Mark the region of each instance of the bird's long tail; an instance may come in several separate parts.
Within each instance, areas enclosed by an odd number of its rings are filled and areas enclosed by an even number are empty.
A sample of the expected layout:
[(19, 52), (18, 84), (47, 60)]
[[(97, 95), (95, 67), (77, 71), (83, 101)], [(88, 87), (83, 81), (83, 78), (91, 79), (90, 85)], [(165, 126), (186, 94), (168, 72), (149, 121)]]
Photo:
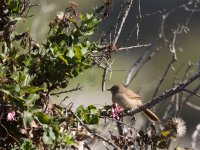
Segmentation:
[(147, 109), (143, 111), (143, 112), (148, 119), (153, 122), (158, 121), (160, 121), (156, 114), (154, 114), (151, 110)]

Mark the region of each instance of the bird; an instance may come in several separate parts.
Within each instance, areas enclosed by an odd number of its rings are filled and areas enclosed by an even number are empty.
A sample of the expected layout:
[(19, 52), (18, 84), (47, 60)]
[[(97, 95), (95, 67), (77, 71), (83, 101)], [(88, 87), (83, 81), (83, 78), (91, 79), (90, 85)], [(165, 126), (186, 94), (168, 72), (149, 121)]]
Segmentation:
[[(135, 109), (139, 107), (143, 104), (142, 101), (142, 97), (134, 92), (130, 89), (122, 85), (115, 85), (110, 88), (111, 89), (106, 89), (111, 92), (112, 96), (112, 102), (115, 103), (116, 103), (122, 107), (124, 108), (122, 109), (127, 109), (131, 108)], [(151, 122), (155, 122), (159, 121), (159, 119), (156, 114), (155, 114), (151, 111), (152, 110), (147, 109), (143, 110), (143, 112), (145, 115)]]

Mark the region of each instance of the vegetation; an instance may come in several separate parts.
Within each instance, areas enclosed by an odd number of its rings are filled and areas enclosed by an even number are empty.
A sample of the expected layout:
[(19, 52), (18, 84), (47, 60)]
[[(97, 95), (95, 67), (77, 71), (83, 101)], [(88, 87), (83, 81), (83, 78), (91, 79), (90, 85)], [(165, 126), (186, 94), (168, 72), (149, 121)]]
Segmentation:
[[(62, 94), (60, 93), (55, 93), (55, 90), (63, 90), (67, 88), (71, 79), (76, 77), (85, 70), (97, 65), (103, 68), (104, 72), (102, 86), (104, 90), (105, 86), (105, 78), (107, 71), (110, 71), (111, 61), (111, 53), (116, 51), (121, 48), (116, 46), (118, 36), (110, 44), (103, 44), (98, 41), (91, 42), (89, 38), (96, 32), (97, 28), (101, 21), (109, 16), (109, 9), (111, 6), (111, 1), (105, 1), (104, 5), (94, 10), (94, 13), (80, 14), (77, 10), (77, 4), (72, 2), (64, 11), (58, 12), (54, 19), (49, 24), (49, 31), (46, 39), (44, 43), (39, 43), (32, 38), (28, 31), (17, 34), (16, 30), (16, 25), (19, 20), (29, 18), (29, 10), (37, 5), (32, 3), (28, 0), (1, 0), (0, 5), (0, 64), (0, 149), (20, 149), (24, 150), (43, 149), (61, 149), (74, 148), (83, 149), (83, 147), (90, 149), (90, 146), (84, 141), (90, 139), (94, 142), (99, 142), (94, 140), (97, 139), (103, 141), (109, 145), (111, 149), (126, 149), (129, 147), (138, 147), (143, 148), (149, 144), (153, 150), (157, 148), (163, 149), (167, 148), (171, 138), (182, 137), (185, 133), (186, 128), (183, 120), (179, 118), (174, 118), (168, 119), (162, 129), (152, 124), (148, 127), (150, 134), (143, 130), (137, 131), (136, 137), (130, 129), (127, 134), (122, 136), (115, 135), (111, 133), (111, 137), (103, 137), (94, 130), (90, 129), (88, 125), (98, 125), (99, 121), (108, 118), (119, 123), (120, 119), (130, 114), (126, 112), (125, 113), (120, 111), (116, 118), (112, 116), (113, 110), (112, 106), (106, 106), (100, 109), (92, 105), (85, 107), (81, 105), (73, 112), (71, 103), (66, 107), (53, 103), (52, 96)], [(173, 48), (175, 42), (171, 41), (173, 60), (169, 67), (176, 59), (176, 54)], [(78, 86), (70, 91), (75, 91), (82, 88)], [(174, 39), (178, 32), (174, 32)], [(176, 93), (184, 90), (180, 88)], [(168, 93), (169, 97), (175, 93)], [(194, 80), (200, 76), (198, 73)], [(188, 80), (188, 85), (193, 81)], [(127, 81), (127, 86), (131, 81)], [(141, 45), (145, 47), (150, 45)], [(103, 11), (103, 15), (99, 14)]]

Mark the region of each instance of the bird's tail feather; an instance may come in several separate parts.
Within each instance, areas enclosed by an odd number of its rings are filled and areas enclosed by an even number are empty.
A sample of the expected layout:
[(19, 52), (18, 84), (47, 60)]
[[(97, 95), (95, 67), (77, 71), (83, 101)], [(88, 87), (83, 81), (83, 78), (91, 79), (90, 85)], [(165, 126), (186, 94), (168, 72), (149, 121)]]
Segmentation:
[(157, 118), (156, 114), (154, 114), (151, 110), (147, 109), (143, 111), (143, 112), (148, 119), (153, 122), (158, 121), (160, 121), (158, 117)]

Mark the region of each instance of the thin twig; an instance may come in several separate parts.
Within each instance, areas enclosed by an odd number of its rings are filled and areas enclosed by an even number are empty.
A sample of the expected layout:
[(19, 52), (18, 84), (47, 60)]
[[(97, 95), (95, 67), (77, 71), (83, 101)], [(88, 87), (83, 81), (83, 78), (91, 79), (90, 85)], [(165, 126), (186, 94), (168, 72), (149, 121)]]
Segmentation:
[[(182, 104), (182, 105), (186, 105), (185, 104), (197, 110), (200, 110), (200, 107), (195, 105), (190, 102), (189, 103), (190, 98), (195, 94), (190, 93), (187, 97), (183, 97)], [(200, 85), (199, 85), (192, 90), (194, 93), (195, 93), (199, 91), (200, 89)], [(169, 115), (167, 116), (172, 116), (172, 114), (175, 114), (175, 110), (172, 110), (169, 114), (168, 112)]]
[[(191, 93), (184, 99), (183, 104), (183, 105), (188, 102), (192, 95), (193, 97), (193, 94)], [(199, 85), (191, 91), (195, 92), (193, 93), (197, 93), (200, 89), (200, 85)]]
[(70, 90), (63, 91), (56, 93), (52, 93), (49, 95), (58, 95), (62, 94), (76, 91), (81, 90), (82, 90), (83, 87), (80, 87), (80, 84), (78, 84), (77, 87)]
[(12, 138), (16, 141), (19, 146), (20, 144), (20, 142), (13, 136), (9, 133), (7, 129), (4, 125), (0, 123), (1, 126), (3, 127), (7, 134), (6, 137), (10, 136)]
[(169, 116), (169, 112), (171, 108), (172, 107), (176, 97), (176, 95), (173, 95), (171, 99), (170, 103), (165, 110), (165, 112), (162, 118), (164, 120), (168, 118)]
[(177, 59), (175, 44), (176, 40), (177, 34), (181, 34), (182, 33), (182, 29), (179, 25), (178, 27), (173, 33), (173, 35), (170, 41), (169, 42), (169, 49), (172, 55), (172, 58), (167, 67), (163, 75), (158, 84), (154, 93), (152, 97), (155, 97), (157, 94), (162, 84), (166, 78), (167, 75), (172, 65)]
[(140, 27), (140, 23), (142, 19), (141, 10), (141, 4), (140, 0), (138, 0), (138, 14), (136, 28), (136, 39), (138, 40), (139, 39)]
[(144, 44), (140, 45), (140, 44), (132, 46), (126, 47), (122, 47), (117, 49), (117, 51), (126, 50), (137, 48), (147, 47), (151, 46), (151, 43), (147, 44)]
[(107, 73), (107, 68), (104, 68), (102, 78), (102, 91), (105, 91), (106, 89), (106, 85), (105, 85)]
[(72, 114), (83, 127), (90, 133), (96, 137), (107, 143), (112, 146), (117, 150), (120, 150), (120, 148), (115, 145), (115, 144), (111, 142), (111, 140), (104, 137), (94, 132), (85, 124), (83, 122), (73, 111), (70, 111)]
[(169, 63), (163, 75), (158, 84), (152, 97), (152, 98), (156, 96), (162, 84), (166, 78), (167, 75), (172, 65), (176, 60), (172, 59)]
[(195, 109), (200, 111), (200, 106), (198, 106), (188, 101), (187, 100), (186, 104), (191, 107)]
[(148, 56), (139, 67), (135, 73), (136, 74), (132, 75), (130, 82), (130, 83), (134, 80), (132, 79), (136, 79), (135, 78), (138, 74), (139, 72), (146, 63), (154, 57), (155, 53), (156, 52), (152, 52), (151, 55)]
[(183, 91), (187, 92), (196, 96), (200, 98), (200, 94), (198, 94), (192, 91), (185, 89)]
[(147, 48), (140, 56), (132, 65), (128, 73), (124, 82), (124, 85), (127, 86), (130, 84), (133, 78), (132, 79), (133, 75), (133, 74), (137, 67), (140, 63), (146, 56), (149, 52)]
[(126, 20), (129, 13), (130, 9), (132, 5), (133, 0), (129, 0), (128, 2), (127, 0), (127, 8), (126, 9), (123, 17), (120, 25), (117, 33), (115, 38), (113, 42), (113, 43), (115, 46), (117, 42), (121, 33), (123, 27), (125, 23), (125, 19)]
[(199, 123), (196, 127), (196, 130), (193, 132), (192, 137), (191, 146), (192, 150), (199, 150), (198, 146), (197, 145), (198, 139), (199, 141), (200, 131), (200, 125)]

